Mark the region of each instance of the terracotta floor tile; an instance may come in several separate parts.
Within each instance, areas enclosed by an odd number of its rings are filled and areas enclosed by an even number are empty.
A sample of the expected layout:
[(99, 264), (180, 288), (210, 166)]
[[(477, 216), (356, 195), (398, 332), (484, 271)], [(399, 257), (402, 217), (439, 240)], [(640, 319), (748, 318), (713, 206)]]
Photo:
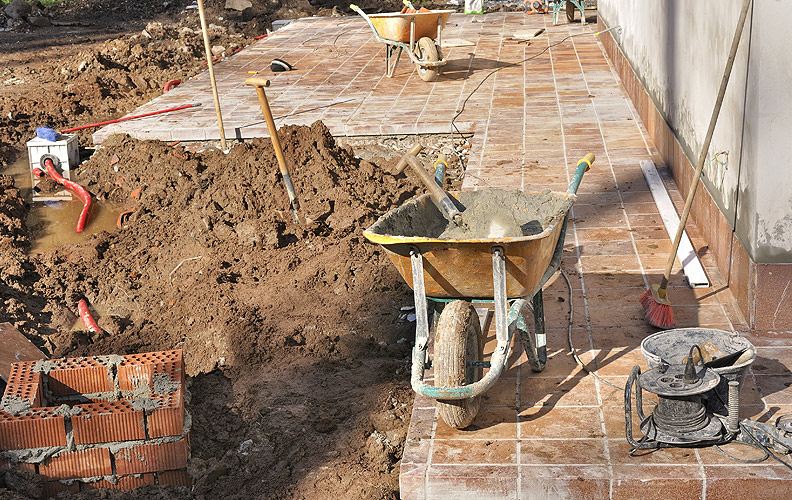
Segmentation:
[(594, 406), (598, 405), (596, 390), (594, 384), (593, 377), (589, 377), (549, 378), (535, 377), (521, 381), (520, 392), (520, 408), (526, 408), (537, 406), (550, 406), (554, 408), (560, 408), (568, 406)]
[(559, 439), (537, 439), (533, 440), (520, 440), (520, 464), (525, 465), (553, 464), (557, 465), (570, 464), (592, 465), (599, 464), (606, 465), (608, 461), (605, 451), (605, 441), (601, 439), (577, 439), (573, 440)]
[(643, 466), (652, 465), (673, 465), (684, 466), (688, 465), (692, 466), (698, 464), (698, 460), (694, 449), (690, 448), (666, 448), (655, 450), (639, 450), (633, 456), (629, 453), (632, 447), (625, 439), (616, 439), (607, 439), (610, 456), (610, 460), (614, 467), (629, 465)]
[(633, 366), (640, 366), (642, 370), (648, 368), (645, 360), (639, 349), (628, 348), (619, 348), (603, 349), (599, 350), (596, 358), (597, 372), (599, 376), (629, 376)]
[(452, 440), (434, 439), (433, 443), (432, 460), (433, 465), (466, 464), (516, 464), (516, 440)]
[(594, 438), (603, 437), (602, 424), (600, 420), (600, 410), (596, 407), (578, 407), (556, 408), (543, 406), (529, 408), (520, 412), (520, 435), (522, 439), (549, 438), (563, 438), (567, 437), (584, 438)]
[(606, 239), (598, 241), (590, 241), (582, 242), (578, 248), (582, 256), (610, 256), (633, 255), (634, 251), (632, 240), (612, 240)]
[(757, 347), (757, 358), (751, 366), (754, 373), (758, 375), (789, 375), (792, 370), (792, 348), (776, 347), (772, 348), (766, 347)]
[(443, 422), (442, 418), (437, 418), (435, 438), (440, 439), (468, 440), (471, 439), (517, 439), (517, 413), (516, 408), (512, 409), (492, 408), (482, 407), (473, 424), (467, 428), (462, 430), (449, 427)]
[(789, 475), (789, 470), (778, 466), (751, 467), (747, 465), (743, 466), (724, 466), (704, 467), (707, 478), (706, 492), (707, 498), (753, 498), (760, 494), (763, 499), (772, 500), (789, 498), (789, 490), (792, 485)]
[(429, 479), (426, 490), (426, 499), (454, 498), (461, 495), (469, 495), (473, 490), (477, 498), (488, 500), (517, 499), (517, 466), (497, 466), (493, 465), (485, 466), (463, 465), (465, 466), (432, 466), (429, 470)]

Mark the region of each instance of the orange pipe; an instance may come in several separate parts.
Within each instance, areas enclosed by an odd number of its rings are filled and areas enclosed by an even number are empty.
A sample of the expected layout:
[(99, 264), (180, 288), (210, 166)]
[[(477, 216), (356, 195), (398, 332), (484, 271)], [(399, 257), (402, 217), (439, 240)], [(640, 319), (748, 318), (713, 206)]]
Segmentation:
[(89, 311), (87, 302), (85, 299), (81, 299), (78, 303), (78, 311), (81, 318), (83, 322), (90, 332), (100, 332), (101, 330)]
[(53, 162), (51, 159), (47, 158), (44, 163), (47, 173), (57, 182), (67, 188), (76, 192), (83, 202), (83, 208), (80, 214), (76, 228), (76, 232), (79, 233), (83, 231), (92, 205), (92, 198), (89, 192), (84, 187), (77, 183), (67, 179), (62, 176), (55, 170)]

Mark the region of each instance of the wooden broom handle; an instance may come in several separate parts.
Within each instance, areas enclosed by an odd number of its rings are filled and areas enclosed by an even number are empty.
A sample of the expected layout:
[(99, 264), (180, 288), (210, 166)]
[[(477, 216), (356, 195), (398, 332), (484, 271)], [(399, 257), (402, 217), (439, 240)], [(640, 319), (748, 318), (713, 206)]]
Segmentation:
[(744, 0), (732, 42), (726, 65), (706, 135), (702, 146), (693, 180), (691, 184), (673, 243), (660, 288), (664, 290), (667, 288), (674, 262), (690, 211), (698, 184), (701, 176), (716, 124), (722, 105), (744, 26), (751, 0)]

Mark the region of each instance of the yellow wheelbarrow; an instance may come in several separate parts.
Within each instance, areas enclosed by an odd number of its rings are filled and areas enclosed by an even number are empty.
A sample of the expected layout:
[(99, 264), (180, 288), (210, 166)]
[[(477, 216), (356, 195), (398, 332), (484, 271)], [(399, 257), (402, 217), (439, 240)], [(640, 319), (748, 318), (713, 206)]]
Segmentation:
[(441, 66), (447, 64), (447, 60), (443, 58), (440, 50), (442, 39), (442, 31), (447, 22), (449, 17), (453, 10), (438, 10), (425, 12), (405, 13), (386, 13), (366, 15), (357, 5), (353, 4), (349, 7), (363, 17), (372, 29), (377, 40), (386, 45), (386, 77), (392, 77), (401, 55), (405, 50), (417, 69), (419, 77), (424, 81), (435, 81), (439, 75)]
[[(499, 196), (516, 212), (530, 210), (522, 207), (532, 205), (542, 207), (529, 215), (519, 214), (535, 220), (534, 230), (520, 232), (523, 236), (468, 239), (443, 239), (442, 234), (447, 219), (429, 193), (423, 195), (387, 213), (364, 232), (366, 239), (381, 245), (406, 282), (413, 288), (416, 313), (416, 340), (412, 356), (411, 384), (415, 391), (437, 400), (440, 417), (451, 427), (464, 428), (472, 423), (480, 406), (480, 396), (494, 384), (506, 367), (512, 335), (518, 331), (532, 371), (543, 371), (547, 359), (542, 287), (560, 267), (569, 212), (583, 175), (594, 160), (594, 154), (590, 154), (579, 161), (567, 191), (534, 193), (515, 191), (477, 191), (450, 193), (458, 205), (471, 206), (482, 196)], [(483, 359), (484, 338), (474, 306), (476, 302), (494, 304), (497, 345), (488, 362)], [(434, 332), (434, 360), (429, 360), (430, 315)], [(430, 367), (434, 368), (434, 385), (424, 381), (424, 370)], [(534, 318), (534, 332), (532, 336), (526, 321), (529, 314)]]

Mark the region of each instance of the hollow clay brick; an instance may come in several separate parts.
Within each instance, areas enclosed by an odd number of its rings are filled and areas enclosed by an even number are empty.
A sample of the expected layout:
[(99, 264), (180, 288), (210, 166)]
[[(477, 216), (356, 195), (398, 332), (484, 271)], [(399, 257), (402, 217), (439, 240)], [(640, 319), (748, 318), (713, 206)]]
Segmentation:
[(36, 473), (36, 469), (35, 464), (22, 462), (20, 463), (14, 463), (9, 460), (3, 460), (0, 464), (0, 469), (5, 470), (14, 470), (33, 473)]
[(4, 396), (14, 396), (29, 401), (31, 408), (37, 408), (42, 406), (42, 391), (41, 384), (40, 379), (34, 383), (20, 383), (8, 384), (4, 393)]
[(158, 485), (169, 485), (187, 487), (192, 486), (192, 479), (186, 470), (176, 470), (157, 472)]
[(39, 474), (50, 479), (66, 479), (83, 478), (110, 475), (113, 473), (112, 469), (110, 451), (106, 448), (94, 448), (78, 451), (61, 453), (59, 456), (48, 459), (39, 466)]
[(116, 478), (116, 484), (104, 479), (96, 482), (84, 483), (84, 489), (100, 489), (129, 490), (143, 486), (155, 484), (154, 474), (144, 474), (140, 475), (121, 476)]
[(48, 374), (48, 387), (51, 393), (55, 396), (64, 396), (87, 393), (96, 393), (114, 390), (109, 379), (107, 367), (97, 364), (97, 366), (79, 366), (64, 364), (62, 369), (53, 369)]
[(11, 450), (16, 449), (35, 448), (66, 445), (66, 434), (64, 417), (42, 409), (37, 409), (34, 414), (16, 416), (0, 411), (0, 449)]
[(135, 410), (128, 401), (119, 401), (115, 402), (102, 402), (78, 405), (82, 412), (71, 417), (74, 439), (75, 444), (83, 444), (104, 443), (118, 441), (140, 440), (146, 437), (143, 422), (143, 412)]
[(183, 391), (180, 389), (171, 394), (154, 396), (151, 398), (158, 402), (160, 406), (156, 409), (147, 411), (147, 425), (149, 437), (154, 438), (169, 436), (176, 436), (181, 435), (183, 431), (184, 411)]
[(135, 474), (165, 470), (178, 469), (186, 467), (189, 453), (187, 437), (174, 442), (157, 444), (146, 444), (120, 450), (115, 453), (116, 472), (120, 475)]
[(131, 364), (129, 365), (120, 365), (118, 368), (118, 380), (120, 390), (133, 390), (141, 386), (145, 386), (151, 389), (153, 380), (154, 364), (147, 364), (143, 365), (137, 364)]

